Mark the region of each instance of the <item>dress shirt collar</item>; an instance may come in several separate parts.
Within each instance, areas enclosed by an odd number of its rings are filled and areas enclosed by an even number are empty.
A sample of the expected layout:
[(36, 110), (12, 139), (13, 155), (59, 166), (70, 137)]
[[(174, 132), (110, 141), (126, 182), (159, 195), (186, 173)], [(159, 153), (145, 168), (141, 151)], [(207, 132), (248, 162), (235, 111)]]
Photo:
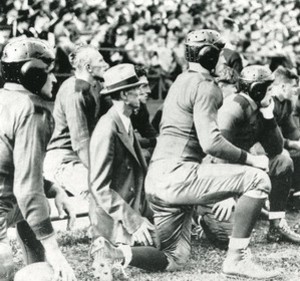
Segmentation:
[(120, 118), (121, 119), (127, 133), (129, 133), (130, 128), (131, 124), (131, 122), (130, 118), (123, 113), (123, 102), (118, 101), (114, 101), (114, 106)]

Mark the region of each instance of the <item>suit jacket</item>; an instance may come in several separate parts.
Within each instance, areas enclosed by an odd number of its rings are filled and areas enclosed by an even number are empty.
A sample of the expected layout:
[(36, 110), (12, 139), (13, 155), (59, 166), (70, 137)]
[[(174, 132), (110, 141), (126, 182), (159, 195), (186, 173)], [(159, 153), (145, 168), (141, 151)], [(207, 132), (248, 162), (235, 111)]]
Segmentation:
[(120, 225), (129, 236), (137, 230), (143, 221), (141, 214), (145, 205), (144, 188), (144, 180), (146, 172), (146, 164), (141, 152), (141, 149), (135, 135), (134, 138), (134, 144), (131, 143), (127, 132), (117, 112), (113, 106), (105, 115), (101, 117), (91, 137), (90, 150), (90, 168), (89, 175), (90, 189), (92, 196), (90, 207), (90, 216), (94, 235), (98, 236), (101, 235), (112, 241), (116, 240), (117, 232), (120, 232)]

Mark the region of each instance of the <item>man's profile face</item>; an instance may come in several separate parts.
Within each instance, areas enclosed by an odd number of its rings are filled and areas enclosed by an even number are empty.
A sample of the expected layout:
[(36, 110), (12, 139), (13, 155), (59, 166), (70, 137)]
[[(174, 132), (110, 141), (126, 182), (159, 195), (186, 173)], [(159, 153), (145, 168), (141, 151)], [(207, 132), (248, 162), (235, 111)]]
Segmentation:
[(265, 107), (269, 106), (271, 102), (272, 96), (270, 89), (270, 87), (266, 87), (266, 89), (262, 89), (262, 91), (261, 95), (263, 95), (263, 92), (265, 92), (264, 96), (260, 102), (259, 105), (259, 107)]
[(279, 89), (275, 93), (279, 100), (292, 100), (294, 95), (295, 96), (296, 96), (298, 92), (299, 87), (297, 81), (296, 83), (296, 79), (289, 79), (283, 82), (278, 85)]
[(45, 99), (50, 100), (48, 99), (52, 99), (53, 95), (52, 91), (53, 89), (54, 84), (58, 81), (57, 80), (52, 70), (48, 73), (47, 78), (47, 79), (44, 85), (41, 90), (41, 96)]
[(142, 80), (146, 83), (144, 85), (143, 83), (140, 87), (141, 92), (140, 97), (140, 102), (144, 104), (146, 104), (147, 100), (148, 100), (148, 96), (151, 94), (151, 90), (149, 84), (149, 82), (146, 76), (142, 76), (141, 78), (140, 76), (140, 80)]
[(104, 73), (109, 67), (109, 66), (104, 60), (101, 54), (97, 52), (95, 52), (95, 53), (92, 60), (90, 64), (90, 67), (92, 75), (95, 79), (102, 78)]
[(284, 96), (285, 99), (292, 100), (294, 96), (298, 96), (299, 88), (298, 81), (297, 83), (296, 79), (291, 79), (287, 84), (287, 88), (286, 92)]
[(134, 110), (139, 109), (140, 105), (140, 99), (142, 98), (143, 94), (143, 93), (139, 86), (137, 87), (135, 87), (128, 90), (126, 90), (127, 95), (127, 99), (126, 101), (127, 105), (128, 105)]

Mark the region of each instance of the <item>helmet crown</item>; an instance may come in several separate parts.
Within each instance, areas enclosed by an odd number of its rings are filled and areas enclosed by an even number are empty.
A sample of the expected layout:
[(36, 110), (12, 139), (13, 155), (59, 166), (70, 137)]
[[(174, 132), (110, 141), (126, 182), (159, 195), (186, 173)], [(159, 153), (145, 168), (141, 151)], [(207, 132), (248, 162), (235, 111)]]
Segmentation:
[(2, 62), (7, 63), (25, 62), (34, 59), (39, 59), (48, 64), (54, 61), (55, 58), (54, 51), (47, 43), (39, 39), (33, 38), (15, 38), (7, 43), (3, 51)]
[(256, 65), (252, 65), (244, 68), (241, 73), (240, 78), (246, 82), (250, 83), (257, 82), (270, 82), (274, 81), (274, 76), (270, 69), (266, 66)]
[(217, 31), (208, 29), (201, 29), (203, 30), (198, 30), (190, 32), (187, 36), (186, 38), (185, 45), (192, 46), (198, 46), (198, 47), (206, 45), (213, 45), (220, 49), (221, 49), (225, 46), (225, 42), (223, 40), (221, 36)]

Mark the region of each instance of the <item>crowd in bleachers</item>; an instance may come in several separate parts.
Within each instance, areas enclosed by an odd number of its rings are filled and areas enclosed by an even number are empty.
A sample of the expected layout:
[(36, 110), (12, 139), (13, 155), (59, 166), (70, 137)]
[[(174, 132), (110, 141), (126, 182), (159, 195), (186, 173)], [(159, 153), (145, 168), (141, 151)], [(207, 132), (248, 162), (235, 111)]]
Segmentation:
[[(0, 274), (13, 275), (13, 260), (6, 236), (7, 227), (15, 224), (27, 257), (26, 265), (46, 260), (64, 280), (75, 280), (74, 273), (59, 250), (51, 223), (46, 197), (55, 197), (71, 219), (74, 212), (68, 203), (70, 195), (88, 198), (92, 242), (90, 250), (93, 261), (94, 276), (104, 280), (113, 281), (112, 270), (118, 259), (124, 268), (128, 265), (152, 271), (171, 271), (181, 269), (187, 261), (191, 250), (191, 233), (193, 221), (196, 230), (202, 227), (206, 235), (216, 246), (228, 249), (222, 270), (225, 275), (265, 279), (275, 278), (283, 273), (276, 270), (266, 271), (251, 260), (249, 245), (252, 230), (262, 208), (268, 213), (269, 227), (267, 237), (268, 243), (287, 242), (300, 245), (300, 234), (289, 226), (285, 216), (289, 208), (300, 209), (300, 189), (299, 70), (299, 47), (300, 1), (255, 0), (250, 3), (236, 0), (210, 1), (164, 0), (105, 0), (52, 0), (8, 0), (1, 4), (0, 25), (1, 63), (4, 86), (0, 91), (0, 149), (2, 153), (0, 167), (0, 259), (6, 255), (8, 263)], [(169, 93), (155, 117), (159, 121), (150, 123), (146, 102), (148, 95), (163, 97)], [(15, 281), (25, 281), (28, 275), (25, 268), (16, 275)], [(23, 217), (7, 216), (20, 209)], [(57, 95), (52, 95), (55, 83), (58, 87)]]
[(296, 0), (257, 0), (249, 2), (234, 0), (212, 1), (160, 0), (136, 1), (125, 0), (121, 1), (109, 0), (100, 0), (96, 1), (86, 0), (54, 0), (50, 1), (40, 0), (20, 0), (16, 1), (4, 0), (1, 5), (1, 14), (0, 18), (1, 32), (0, 44), (5, 43), (5, 34), (11, 37), (23, 35), (37, 37), (48, 40), (57, 49), (56, 73), (70, 73), (72, 69), (67, 56), (74, 48), (76, 44), (89, 43), (101, 49), (105, 59), (110, 65), (126, 62), (145, 65), (150, 71), (150, 75), (160, 74), (164, 76), (167, 88), (170, 83), (186, 66), (184, 51), (183, 40), (188, 31), (201, 28), (210, 28), (226, 32), (232, 30), (238, 31), (231, 40), (235, 45), (238, 51), (248, 54), (244, 57), (252, 62), (261, 63), (270, 62), (270, 58), (289, 63), (294, 67), (298, 65), (297, 55), (300, 51), (298, 44), (299, 38), (300, 2)]

